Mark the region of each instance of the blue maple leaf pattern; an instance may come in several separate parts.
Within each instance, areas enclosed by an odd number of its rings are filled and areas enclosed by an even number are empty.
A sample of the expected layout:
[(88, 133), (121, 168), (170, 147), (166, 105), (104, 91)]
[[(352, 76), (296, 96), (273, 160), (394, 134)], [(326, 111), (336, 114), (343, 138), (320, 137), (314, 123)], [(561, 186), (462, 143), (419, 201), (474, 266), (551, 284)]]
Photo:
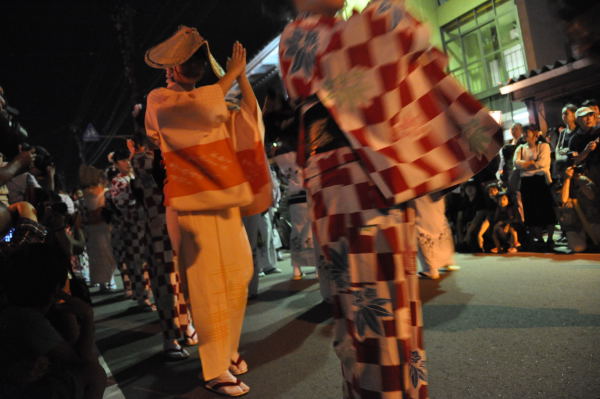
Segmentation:
[(336, 286), (339, 290), (345, 290), (350, 286), (349, 277), (348, 252), (343, 245), (339, 252), (333, 249), (329, 248), (328, 253), (330, 261), (324, 264), (324, 268), (330, 280), (334, 282)]
[(409, 362), (410, 368), (410, 374), (411, 382), (414, 388), (417, 388), (420, 380), (426, 382), (427, 380), (427, 373), (424, 365), (425, 361), (419, 353), (418, 351), (411, 351), (411, 357)]
[(355, 314), (355, 323), (357, 331), (360, 336), (364, 337), (366, 332), (367, 327), (378, 335), (384, 335), (382, 324), (379, 319), (383, 317), (390, 317), (394, 315), (391, 312), (387, 310), (385, 306), (391, 302), (391, 299), (378, 297), (376, 289), (369, 287), (355, 290), (352, 291), (353, 299), (353, 305), (357, 307), (357, 310)]
[(308, 31), (297, 27), (285, 41), (286, 50), (284, 54), (285, 57), (292, 59), (291, 73), (295, 73), (301, 70), (306, 76), (310, 76), (313, 74), (316, 58), (318, 48), (319, 36), (318, 32), (314, 31)]
[(394, 4), (395, 2), (391, 0), (380, 0), (379, 3), (380, 3), (376, 11), (376, 15), (391, 14), (389, 15), (390, 21), (389, 20), (390, 25), (389, 27), (391, 31), (396, 28), (404, 17), (405, 15), (402, 7), (398, 4)]

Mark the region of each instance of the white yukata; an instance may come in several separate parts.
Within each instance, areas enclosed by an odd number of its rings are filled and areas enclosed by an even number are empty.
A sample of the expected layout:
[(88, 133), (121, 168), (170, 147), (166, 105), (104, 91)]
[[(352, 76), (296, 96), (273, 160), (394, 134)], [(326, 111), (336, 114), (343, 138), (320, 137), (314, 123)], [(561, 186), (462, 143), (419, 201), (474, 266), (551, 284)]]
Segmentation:
[(417, 258), (423, 272), (434, 274), (441, 268), (454, 264), (453, 256), (455, 252), (452, 233), (445, 214), (445, 201), (444, 197), (435, 199), (428, 195), (425, 195), (414, 200), (416, 215), (416, 224), (418, 249)]

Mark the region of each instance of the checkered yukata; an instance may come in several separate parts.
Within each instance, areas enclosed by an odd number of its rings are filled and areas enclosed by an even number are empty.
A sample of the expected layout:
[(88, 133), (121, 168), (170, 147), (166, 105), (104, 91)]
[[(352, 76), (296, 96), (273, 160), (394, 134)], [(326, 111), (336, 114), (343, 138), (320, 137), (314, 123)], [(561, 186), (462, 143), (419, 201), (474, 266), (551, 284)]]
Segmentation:
[(122, 227), (119, 231), (122, 244), (127, 273), (133, 287), (134, 295), (140, 305), (143, 305), (150, 297), (151, 293), (147, 259), (149, 258), (145, 224), (146, 223), (144, 211), (142, 207), (138, 205), (133, 193), (131, 185), (132, 178), (121, 174), (112, 179), (110, 194), (113, 202), (122, 214)]
[[(423, 326), (416, 268), (415, 212), (406, 204), (409, 200), (465, 181), (495, 157), (501, 146), (501, 133), (499, 127), (484, 108), (451, 77), (445, 74), (446, 56), (430, 47), (427, 29), (406, 12), (403, 1), (373, 0), (363, 13), (354, 15), (347, 22), (324, 16), (302, 15), (287, 26), (281, 37), (280, 60), (283, 79), (289, 94), (302, 115), (299, 143), (300, 162), (304, 165), (305, 184), (310, 197), (313, 229), (326, 263), (325, 267), (332, 282), (336, 327), (334, 346), (342, 365), (345, 398), (381, 399), (428, 398), (428, 387), (422, 331)], [(307, 117), (318, 106), (327, 108), (328, 117), (316, 120)], [(332, 146), (336, 133), (344, 138)]]
[[(111, 229), (111, 246), (113, 251), (113, 255), (117, 263), (117, 267), (121, 275), (124, 289), (125, 295), (130, 296), (135, 299), (133, 295), (133, 285), (132, 287), (133, 274), (127, 265), (127, 258), (126, 249), (124, 245), (124, 238), (126, 233), (124, 221), (121, 214), (116, 214), (110, 219)], [(112, 201), (111, 190), (105, 192), (106, 205), (111, 204), (112, 208), (117, 208)]]
[(136, 177), (132, 182), (133, 188), (143, 193), (143, 207), (145, 211), (146, 235), (150, 241), (150, 255), (149, 260), (151, 285), (158, 310), (164, 336), (168, 339), (179, 339), (189, 323), (187, 306), (180, 285), (179, 274), (176, 270), (171, 242), (167, 233), (165, 208), (163, 204), (163, 193), (152, 174), (154, 162), (154, 153), (150, 152), (136, 153), (131, 161)]

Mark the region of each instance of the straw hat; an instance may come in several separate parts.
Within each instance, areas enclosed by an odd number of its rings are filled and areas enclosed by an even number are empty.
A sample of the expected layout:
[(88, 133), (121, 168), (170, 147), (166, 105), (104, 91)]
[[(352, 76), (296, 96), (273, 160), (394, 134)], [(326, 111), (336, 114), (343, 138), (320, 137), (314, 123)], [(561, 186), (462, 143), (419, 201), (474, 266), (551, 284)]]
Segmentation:
[(208, 43), (198, 32), (196, 28), (181, 25), (175, 34), (161, 43), (149, 49), (145, 54), (145, 62), (151, 67), (159, 69), (165, 69), (174, 67), (182, 64), (192, 57), (202, 46), (206, 45), (206, 49), (207, 55), (214, 73), (220, 78), (224, 75), (224, 71), (212, 55), (209, 48)]

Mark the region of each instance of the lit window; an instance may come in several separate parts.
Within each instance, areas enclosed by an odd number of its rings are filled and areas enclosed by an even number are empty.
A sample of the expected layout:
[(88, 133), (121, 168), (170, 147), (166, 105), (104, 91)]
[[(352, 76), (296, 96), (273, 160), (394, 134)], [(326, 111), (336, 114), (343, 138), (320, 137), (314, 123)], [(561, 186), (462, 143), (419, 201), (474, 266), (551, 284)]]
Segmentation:
[(511, 78), (515, 78), (527, 72), (527, 66), (523, 47), (516, 6), (514, 0), (490, 0), (472, 10), (446, 25), (442, 29), (442, 35), (444, 46), (449, 57), (449, 71), (473, 93), (478, 94), (505, 84)]

